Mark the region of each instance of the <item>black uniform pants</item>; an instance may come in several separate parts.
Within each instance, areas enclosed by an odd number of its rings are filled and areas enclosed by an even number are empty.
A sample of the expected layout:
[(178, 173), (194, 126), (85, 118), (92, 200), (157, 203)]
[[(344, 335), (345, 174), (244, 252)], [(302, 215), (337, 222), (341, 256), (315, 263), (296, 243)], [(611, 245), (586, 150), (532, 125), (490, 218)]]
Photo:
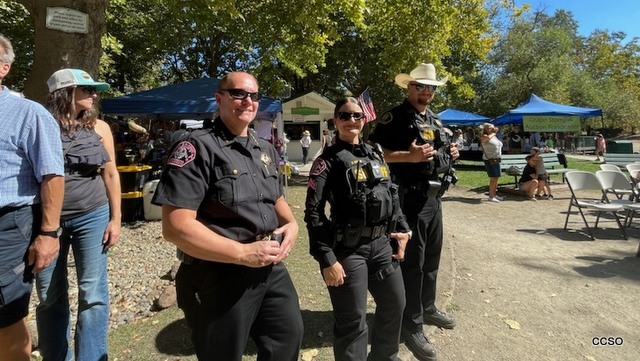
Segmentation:
[(412, 331), (418, 330), (423, 322), (423, 311), (435, 309), (436, 284), (441, 252), (443, 243), (443, 224), (441, 199), (434, 197), (427, 199), (422, 190), (409, 188), (400, 186), (399, 190), (401, 207), (413, 232), (413, 236), (407, 245), (405, 252), (405, 260), (401, 264), (405, 288), (406, 304), (403, 320), (403, 326)]
[(253, 338), (258, 347), (257, 360), (279, 361), (283, 360), (294, 361), (298, 360), (303, 334), (303, 324), (296, 292), (287, 270), (282, 263), (257, 269), (234, 265), (200, 261), (192, 265), (181, 264), (176, 277), (176, 285), (179, 307), (183, 309), (188, 324), (192, 329), (192, 338), (198, 360), (216, 360), (241, 361), (249, 337)]
[[(367, 361), (368, 328), (366, 323), (367, 303), (367, 290), (369, 290), (376, 303), (376, 308), (371, 337), (371, 353), (368, 360), (396, 360), (398, 349), (402, 312), (404, 308), (404, 290), (401, 270), (392, 266), (392, 249), (386, 237), (381, 237), (367, 244), (360, 245), (356, 249), (342, 250), (336, 249), (336, 255), (345, 272), (346, 276), (344, 284), (337, 287), (328, 287), (334, 311), (334, 354), (335, 360)], [(377, 275), (379, 270), (388, 274), (382, 280)]]

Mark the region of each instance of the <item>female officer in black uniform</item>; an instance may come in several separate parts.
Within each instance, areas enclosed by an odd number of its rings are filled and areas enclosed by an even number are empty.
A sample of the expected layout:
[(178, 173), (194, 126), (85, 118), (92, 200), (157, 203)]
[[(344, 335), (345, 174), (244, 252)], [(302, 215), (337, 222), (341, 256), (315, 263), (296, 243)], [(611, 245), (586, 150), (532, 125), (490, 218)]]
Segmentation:
[(282, 261), (287, 258), (297, 238), (298, 225), (284, 197), (279, 181), (278, 155), (272, 146), (247, 127), (257, 114), (260, 96), (256, 79), (245, 72), (233, 72), (224, 76), (215, 95), (220, 114), (212, 123), (210, 128), (194, 132), (174, 146), (153, 201), (163, 206), (163, 236), (179, 248), (182, 263), (176, 276), (176, 286), (178, 301), (192, 330), (192, 339), (199, 360), (241, 361), (249, 336), (254, 340), (258, 348), (257, 360), (297, 361), (302, 339), (303, 327), (297, 294), (288, 272)]
[[(358, 139), (365, 119), (362, 110), (355, 98), (345, 98), (336, 103), (334, 121), (338, 130), (338, 137), (333, 145), (327, 148), (315, 161), (310, 172), (306, 202), (305, 218), (310, 240), (310, 252), (319, 263), (333, 304), (335, 322), (334, 331), (334, 356), (336, 360), (367, 360), (368, 331), (366, 321), (367, 289), (371, 292), (377, 304), (371, 339), (371, 353), (368, 360), (396, 360), (398, 348), (402, 315), (405, 303), (402, 276), (397, 262), (404, 257), (404, 249), (409, 238), (409, 228), (400, 210), (397, 195), (389, 177), (389, 172), (381, 153)], [(331, 217), (327, 217), (324, 212), (326, 201), (331, 205)]]

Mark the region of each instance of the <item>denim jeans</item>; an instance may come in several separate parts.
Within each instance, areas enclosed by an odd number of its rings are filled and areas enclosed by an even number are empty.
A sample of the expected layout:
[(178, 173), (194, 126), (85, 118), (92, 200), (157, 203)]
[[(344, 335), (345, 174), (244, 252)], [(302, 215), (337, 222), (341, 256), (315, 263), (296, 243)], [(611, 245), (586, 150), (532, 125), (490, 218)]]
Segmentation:
[(67, 263), (68, 250), (72, 247), (78, 279), (78, 314), (75, 332), (75, 359), (79, 361), (88, 361), (107, 360), (107, 337), (109, 318), (109, 296), (107, 278), (107, 254), (103, 249), (102, 238), (110, 216), (108, 204), (80, 216), (62, 222), (63, 233), (60, 239), (60, 252), (58, 258), (45, 269), (36, 275), (36, 287), (40, 302), (36, 310), (36, 316), (40, 349), (44, 361), (72, 360), (72, 353), (69, 346), (70, 336), (70, 317)]

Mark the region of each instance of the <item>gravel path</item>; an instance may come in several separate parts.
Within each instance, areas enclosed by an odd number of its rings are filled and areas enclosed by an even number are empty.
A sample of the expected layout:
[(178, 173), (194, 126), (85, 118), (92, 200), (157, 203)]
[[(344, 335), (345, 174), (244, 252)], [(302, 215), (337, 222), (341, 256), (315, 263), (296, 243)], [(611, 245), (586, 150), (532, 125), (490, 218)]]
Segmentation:
[[(110, 328), (114, 329), (121, 325), (126, 324), (138, 319), (149, 317), (156, 313), (156, 300), (168, 286), (173, 287), (174, 283), (169, 274), (176, 262), (175, 251), (175, 246), (161, 238), (161, 221), (138, 222), (123, 224), (120, 242), (110, 250), (108, 265), (108, 271), (111, 307)], [(70, 299), (73, 323), (75, 323), (77, 308), (77, 286), (75, 269), (71, 255), (69, 261)], [(31, 305), (30, 318), (30, 325), (35, 325), (35, 307), (37, 303), (37, 296), (34, 288)]]

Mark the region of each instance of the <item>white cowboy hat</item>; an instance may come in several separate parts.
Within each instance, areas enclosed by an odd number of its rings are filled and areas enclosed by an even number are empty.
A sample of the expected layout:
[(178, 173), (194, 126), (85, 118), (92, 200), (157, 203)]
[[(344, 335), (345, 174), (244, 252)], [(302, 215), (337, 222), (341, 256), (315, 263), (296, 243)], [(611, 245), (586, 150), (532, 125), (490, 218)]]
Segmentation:
[(439, 80), (436, 79), (436, 73), (435, 66), (432, 64), (422, 63), (410, 72), (410, 74), (402, 73), (396, 75), (395, 80), (396, 84), (405, 90), (411, 81), (423, 84), (439, 86), (446, 84), (448, 76)]
[(306, 130), (301, 134), (306, 135), (310, 135), (310, 132), (307, 130)]

